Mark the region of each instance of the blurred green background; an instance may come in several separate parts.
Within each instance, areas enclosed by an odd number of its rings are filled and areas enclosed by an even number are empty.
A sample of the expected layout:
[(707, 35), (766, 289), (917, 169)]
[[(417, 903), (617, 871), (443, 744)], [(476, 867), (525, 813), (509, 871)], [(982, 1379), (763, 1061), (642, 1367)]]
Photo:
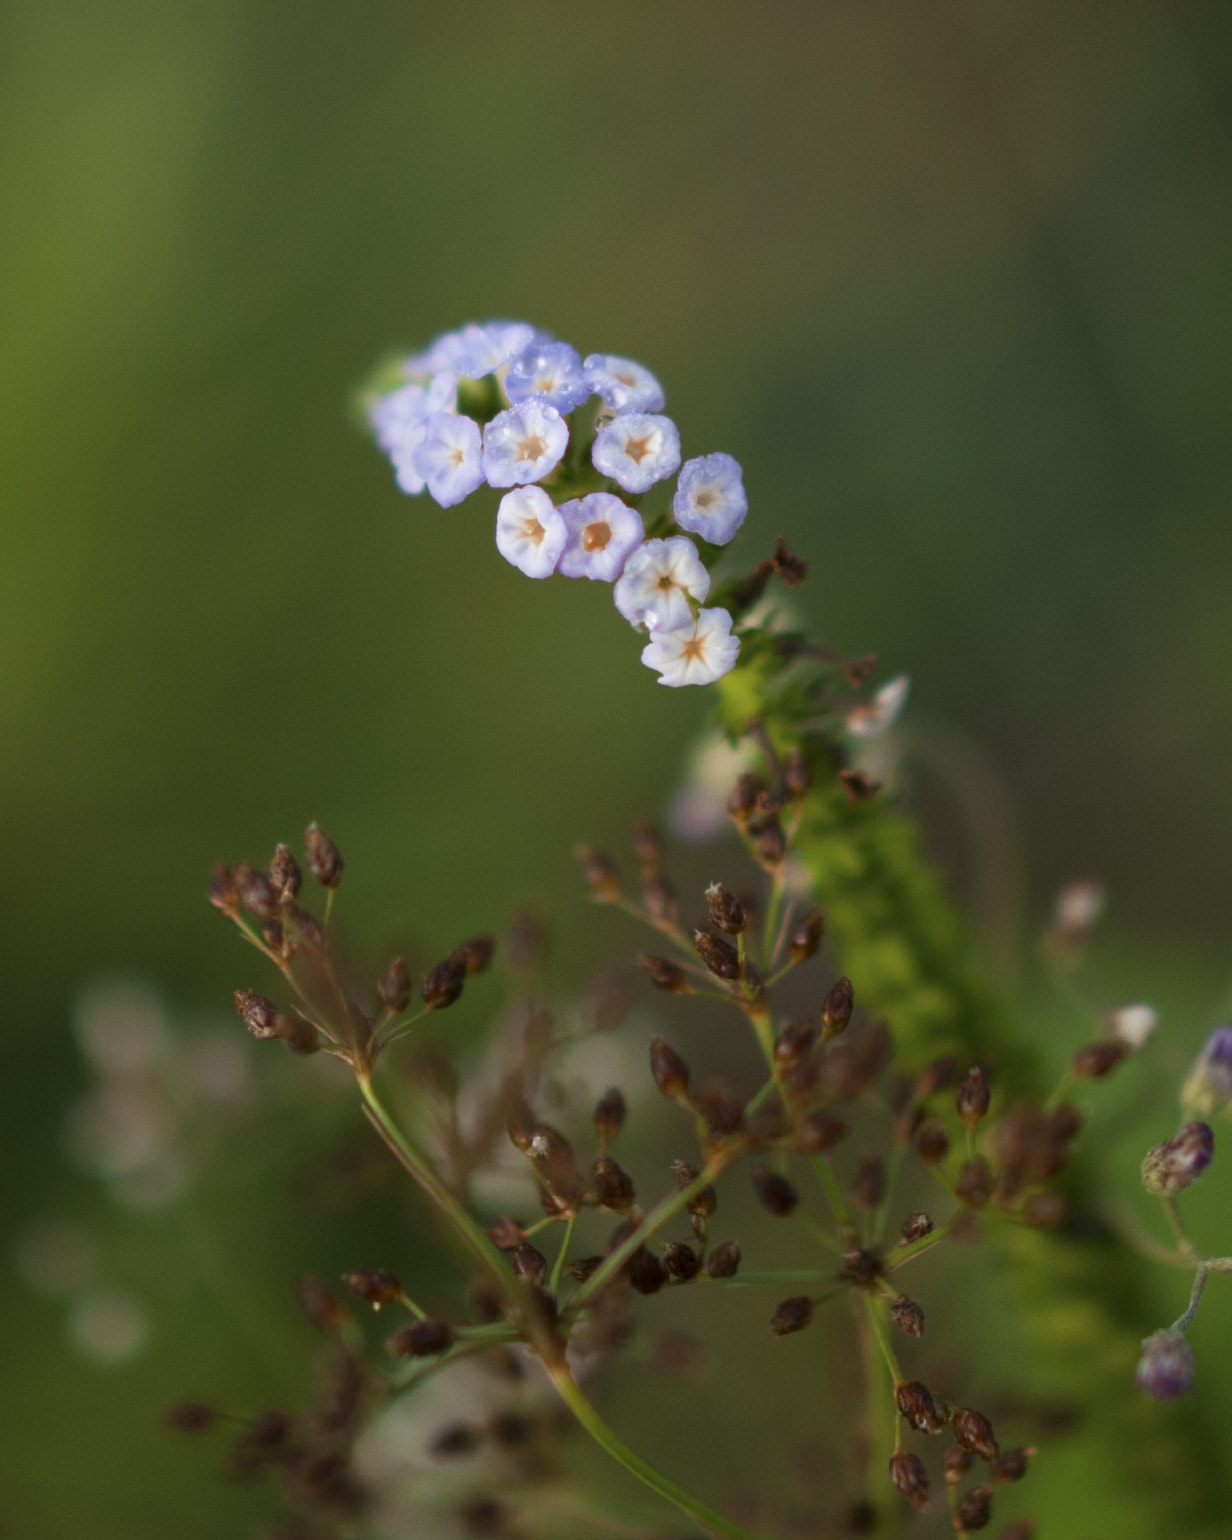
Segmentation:
[[(6, 1236), (54, 1212), (90, 1218), (101, 1200), (60, 1162), (59, 1118), (83, 1079), (68, 1020), (82, 981), (117, 972), (149, 977), (183, 1013), (225, 1006), (231, 987), (260, 980), (202, 897), (213, 859), (262, 858), (317, 816), (345, 848), (345, 920), (374, 947), (410, 934), (426, 959), (531, 899), (554, 919), (561, 976), (575, 979), (602, 953), (602, 932), (578, 907), (570, 848), (580, 836), (615, 841), (636, 813), (661, 808), (707, 703), (657, 686), (620, 619), (589, 584), (529, 584), (494, 553), (488, 502), (448, 511), (404, 498), (349, 417), (351, 391), (378, 358), (470, 318), (526, 317), (579, 346), (642, 358), (663, 380), (689, 454), (725, 448), (743, 462), (753, 510), (742, 546), (751, 561), (780, 532), (814, 564), (799, 608), (826, 640), (912, 673), (913, 710), (1015, 814), (1031, 915), (1063, 877), (1094, 872), (1110, 883), (1109, 990), (1161, 1004), (1177, 1065), (1211, 1022), (1224, 976), (1232, 846), (1229, 407), (1232, 403), (1232, 12), (1222, 3), (674, 4), (467, 3), (0, 3), (0, 842), (4, 863), (2, 1074)], [(5, 1269), (0, 1534), (230, 1536), (254, 1499), (214, 1487), (205, 1457), (156, 1442), (152, 1409), (213, 1373), (246, 1396), (264, 1383), (227, 1323), (179, 1291), (140, 1361), (108, 1373), (73, 1353), (55, 1306), (30, 1296)], [(230, 1236), (270, 1300), (298, 1267), (322, 1263), (302, 1214), (284, 1238)], [(141, 1237), (134, 1281), (164, 1240)]]

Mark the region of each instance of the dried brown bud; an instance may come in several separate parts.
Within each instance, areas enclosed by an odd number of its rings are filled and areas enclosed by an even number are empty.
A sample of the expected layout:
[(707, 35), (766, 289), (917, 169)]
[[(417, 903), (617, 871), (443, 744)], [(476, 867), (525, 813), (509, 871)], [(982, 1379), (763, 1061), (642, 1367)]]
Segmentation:
[(828, 1152), (848, 1134), (848, 1125), (838, 1117), (821, 1109), (808, 1114), (801, 1125), (796, 1138), (796, 1148), (803, 1153), (816, 1154)]
[(995, 1184), (991, 1168), (985, 1157), (977, 1155), (964, 1162), (955, 1184), (955, 1192), (962, 1201), (973, 1207), (984, 1207), (992, 1196)]
[(709, 1082), (694, 1091), (691, 1101), (693, 1108), (705, 1122), (710, 1140), (718, 1144), (744, 1133), (744, 1103), (719, 1083)]
[(883, 1158), (877, 1153), (867, 1152), (859, 1160), (853, 1181), (852, 1194), (856, 1205), (865, 1212), (870, 1212), (879, 1206), (885, 1194), (885, 1168)]
[[(522, 1225), (508, 1216), (502, 1216), (487, 1228), (486, 1232), (495, 1245), (502, 1251), (512, 1250), (526, 1238)], [(495, 1318), (499, 1320), (499, 1312)]]
[(952, 1421), (954, 1435), (959, 1443), (987, 1461), (995, 1460), (999, 1453), (999, 1448), (989, 1421), (984, 1415), (970, 1408), (959, 1408), (954, 1411)]
[(268, 867), (268, 876), (278, 898), (282, 901), (292, 901), (299, 892), (302, 882), (302, 872), (289, 846), (280, 842)]
[(679, 965), (666, 959), (648, 954), (639, 954), (638, 961), (641, 967), (655, 987), (670, 993), (693, 993), (692, 988), (685, 972)]
[(928, 1387), (921, 1381), (898, 1382), (895, 1388), (895, 1398), (899, 1413), (917, 1430), (930, 1434), (938, 1434), (943, 1424)]
[(949, 1137), (944, 1125), (938, 1117), (930, 1116), (924, 1119), (917, 1130), (915, 1138), (917, 1155), (925, 1165), (934, 1166), (941, 1163), (949, 1153), (950, 1143)]
[(780, 1336), (800, 1331), (810, 1324), (813, 1314), (812, 1300), (806, 1296), (796, 1296), (782, 1302), (772, 1318), (771, 1327), (775, 1334)]
[(462, 992), (466, 977), (466, 959), (454, 951), (422, 978), (420, 988), (421, 997), (430, 1010), (444, 1009), (454, 1003)]
[(791, 801), (800, 801), (808, 792), (812, 783), (808, 765), (802, 752), (798, 747), (792, 747), (782, 762), (781, 778), (784, 795)]
[(765, 789), (765, 781), (753, 772), (745, 772), (740, 775), (728, 800), (728, 813), (738, 822), (747, 819), (756, 806), (758, 797)]
[(661, 925), (673, 925), (677, 917), (678, 905), (675, 890), (667, 880), (659, 874), (648, 869), (643, 869), (641, 884), (643, 906), (652, 920)]
[(822, 1039), (827, 1040), (845, 1031), (851, 1018), (853, 1007), (853, 988), (850, 980), (841, 976), (830, 989), (821, 1008)]
[(824, 917), (821, 909), (814, 908), (792, 926), (788, 938), (789, 954), (793, 962), (799, 964), (811, 958), (819, 949), (824, 935)]
[(478, 1429), (468, 1423), (458, 1423), (448, 1425), (438, 1433), (432, 1441), (431, 1452), (436, 1458), (459, 1458), (473, 1453), (479, 1446), (482, 1440), (482, 1435)]
[(410, 1003), (412, 991), (412, 984), (409, 967), (405, 957), (397, 956), (391, 959), (377, 985), (377, 995), (380, 1002), (390, 1014), (396, 1015), (405, 1011)]
[(329, 1290), (310, 1274), (304, 1274), (296, 1282), (296, 1292), (300, 1306), (311, 1322), (323, 1330), (336, 1333), (350, 1318), (348, 1313)]
[(402, 1286), (394, 1274), (384, 1269), (350, 1271), (343, 1275), (343, 1282), (377, 1311), (384, 1305), (399, 1300), (402, 1295)]
[(956, 1093), (955, 1104), (959, 1116), (970, 1130), (974, 1130), (987, 1113), (990, 1102), (990, 1092), (983, 1068), (979, 1064), (969, 1068)]
[(393, 1355), (414, 1358), (435, 1356), (448, 1350), (455, 1342), (455, 1332), (448, 1322), (437, 1320), (421, 1320), (400, 1328), (389, 1340), (388, 1349)]
[(627, 1115), (627, 1105), (624, 1097), (619, 1089), (614, 1087), (607, 1090), (596, 1106), (593, 1122), (596, 1136), (601, 1146), (606, 1147), (607, 1143), (616, 1138), (624, 1127)]
[(192, 1401), (183, 1401), (165, 1409), (163, 1419), (166, 1426), (177, 1432), (194, 1433), (208, 1430), (215, 1425), (219, 1417), (218, 1410), (208, 1404)]
[(737, 1274), (741, 1259), (741, 1249), (738, 1243), (731, 1239), (717, 1244), (711, 1251), (707, 1260), (707, 1271), (711, 1278), (730, 1278)]
[(618, 875), (614, 864), (606, 857), (588, 845), (582, 844), (575, 847), (575, 856), (582, 865), (584, 879), (590, 889), (592, 898), (598, 902), (615, 902), (621, 897)]
[(600, 1203), (605, 1207), (620, 1213), (626, 1213), (632, 1205), (635, 1195), (633, 1182), (614, 1160), (602, 1155), (596, 1162), (594, 1168), (595, 1187)]
[(581, 1198), (584, 1185), (570, 1142), (559, 1131), (544, 1123), (537, 1123), (527, 1154), (532, 1161), (537, 1174), (550, 1193), (558, 1202), (545, 1207), (545, 1212), (556, 1214), (574, 1206)]
[(1016, 1482), (1026, 1474), (1035, 1450), (1030, 1448), (1017, 1447), (1002, 1452), (991, 1462), (990, 1475), (993, 1481), (999, 1483)]
[(712, 882), (705, 891), (711, 925), (727, 934), (738, 935), (745, 929), (746, 917), (742, 904), (733, 894), (717, 882)]
[(777, 1065), (787, 1068), (793, 1067), (808, 1056), (817, 1038), (817, 1028), (806, 1017), (788, 1024), (779, 1034), (774, 1045), (774, 1056)]
[(752, 1181), (757, 1198), (770, 1213), (780, 1217), (790, 1215), (796, 1208), (799, 1200), (796, 1190), (788, 1180), (762, 1164), (752, 1170)]
[(1065, 1220), (1067, 1209), (1066, 1201), (1059, 1193), (1049, 1191), (1032, 1194), (1023, 1205), (1022, 1216), (1025, 1222), (1039, 1229), (1051, 1229), (1059, 1227)]
[(237, 913), (239, 905), (239, 896), (233, 868), (225, 863), (219, 862), (214, 865), (208, 890), (209, 903), (220, 911), (232, 917)]
[(980, 1486), (973, 1489), (960, 1499), (958, 1506), (958, 1517), (964, 1531), (968, 1532), (981, 1529), (987, 1526), (991, 1518), (991, 1489), (985, 1486)]
[(924, 1312), (919, 1304), (905, 1295), (900, 1294), (889, 1306), (889, 1318), (907, 1336), (917, 1338), (923, 1336), (924, 1324)]
[(933, 1231), (933, 1223), (929, 1215), (922, 1212), (913, 1212), (904, 1222), (901, 1229), (901, 1233), (904, 1240), (909, 1243), (923, 1238)]
[(698, 1273), (700, 1266), (698, 1255), (689, 1244), (681, 1242), (669, 1242), (665, 1249), (663, 1259), (667, 1271), (672, 1278), (684, 1282), (692, 1280)]
[(915, 1099), (921, 1101), (952, 1084), (957, 1068), (958, 1061), (954, 1055), (943, 1055), (930, 1062), (921, 1073), (917, 1082), (914, 1093)]
[(665, 846), (661, 832), (651, 820), (642, 817), (634, 823), (632, 838), (632, 848), (635, 859), (641, 867), (656, 867), (662, 860), (665, 853)]
[(233, 876), (240, 905), (250, 913), (264, 920), (278, 919), (280, 911), (279, 900), (271, 883), (265, 874), (257, 871), (247, 863), (239, 863), (233, 869)]
[(533, 1112), (524, 1102), (520, 1102), (510, 1112), (507, 1123), (507, 1130), (511, 1141), (518, 1150), (524, 1154), (529, 1154), (538, 1124)]
[(474, 976), (483, 973), (490, 965), (496, 949), (496, 938), (491, 935), (481, 935), (465, 942), (453, 955), (461, 955), (468, 976)]
[(308, 869), (315, 880), (327, 889), (335, 889), (339, 885), (344, 865), (342, 857), (337, 846), (314, 820), (305, 831), (306, 854)]
[(948, 1485), (957, 1485), (969, 1471), (973, 1458), (971, 1451), (958, 1443), (952, 1443), (946, 1448), (943, 1458), (945, 1478)]
[(235, 991), (234, 999), (237, 1011), (250, 1033), (255, 1037), (263, 1040), (283, 1036), (285, 1032), (285, 1019), (271, 1001), (251, 990)]
[(900, 1450), (892, 1455), (889, 1464), (889, 1471), (892, 1482), (903, 1497), (917, 1510), (924, 1510), (929, 1504), (929, 1477), (921, 1460), (913, 1453)]
[(1093, 1080), (1103, 1078), (1128, 1057), (1130, 1052), (1129, 1046), (1118, 1038), (1107, 1038), (1080, 1046), (1074, 1053), (1071, 1064), (1072, 1073), (1076, 1078)]
[(526, 1241), (522, 1241), (511, 1250), (510, 1257), (515, 1273), (525, 1282), (537, 1285), (542, 1284), (547, 1276), (547, 1262), (542, 1252)]
[(662, 1094), (675, 1101), (683, 1101), (687, 1097), (689, 1086), (689, 1069), (683, 1058), (660, 1037), (655, 1037), (650, 1046), (650, 1060), (652, 1075), (658, 1088)]
[(667, 1281), (667, 1271), (657, 1255), (642, 1245), (631, 1257), (627, 1265), (627, 1270), (630, 1286), (636, 1291), (645, 1295), (651, 1295), (658, 1292)]
[(740, 964), (736, 950), (711, 931), (694, 930), (694, 944), (703, 963), (716, 976), (725, 980), (737, 980), (740, 975)]
[(601, 1256), (592, 1256), (586, 1258), (576, 1259), (568, 1264), (566, 1270), (573, 1279), (579, 1283), (585, 1283), (598, 1269), (605, 1259)]
[(774, 818), (759, 826), (752, 839), (753, 851), (764, 868), (773, 872), (782, 865), (786, 855), (787, 843), (785, 834), (778, 820)]
[[(689, 1213), (697, 1218), (707, 1219), (713, 1216), (717, 1205), (717, 1197), (713, 1187), (708, 1185), (701, 1189), (688, 1201), (687, 1208)], [(683, 1190), (696, 1180), (700, 1173), (698, 1168), (677, 1160), (672, 1166), (679, 1190)]]
[(881, 1276), (882, 1268), (881, 1257), (874, 1251), (863, 1248), (857, 1248), (842, 1254), (840, 1276), (857, 1287), (868, 1288)]

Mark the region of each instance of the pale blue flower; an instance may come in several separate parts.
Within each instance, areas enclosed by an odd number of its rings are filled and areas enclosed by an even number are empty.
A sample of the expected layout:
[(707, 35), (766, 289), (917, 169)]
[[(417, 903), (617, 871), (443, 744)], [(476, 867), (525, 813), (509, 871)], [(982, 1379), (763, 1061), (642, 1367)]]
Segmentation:
[(509, 492), (502, 498), (497, 515), (496, 542), (498, 550), (509, 562), (530, 578), (546, 578), (554, 571), (568, 540), (568, 526), (546, 493), (538, 486), (523, 486)]
[(434, 499), (443, 507), (454, 506), (471, 494), (484, 480), (481, 459), (481, 442), (478, 424), (471, 418), (446, 412), (438, 412), (425, 419), (423, 437), (410, 455), (412, 472), (423, 479)]
[(494, 321), (482, 326), (472, 323), (455, 332), (443, 333), (423, 353), (407, 362), (408, 374), (431, 376), (444, 371), (476, 380), (499, 369), (515, 355), (530, 346), (536, 337), (535, 329), (526, 323)]
[(724, 608), (700, 609), (692, 626), (663, 631), (652, 629), (649, 642), (642, 652), (642, 662), (660, 673), (659, 683), (671, 687), (710, 684), (734, 668), (740, 649), (740, 639), (731, 635), (732, 617)]
[(665, 404), (665, 396), (659, 381), (643, 366), (631, 360), (609, 355), (592, 354), (586, 358), (583, 366), (585, 379), (592, 393), (598, 394), (614, 412), (661, 412)]
[(1209, 1115), (1227, 1105), (1232, 1099), (1232, 1027), (1219, 1027), (1211, 1033), (1193, 1066), (1182, 1090), (1182, 1102), (1185, 1107)]
[(592, 393), (583, 376), (581, 360), (575, 349), (563, 342), (537, 342), (517, 355), (511, 362), (504, 381), (505, 391), (510, 403), (517, 404), (533, 396), (543, 397), (562, 414), (566, 414), (587, 400)]
[(610, 477), (630, 493), (639, 494), (674, 473), (680, 465), (680, 446), (678, 429), (667, 416), (642, 413), (628, 413), (617, 417), (598, 432), (592, 450), (592, 464), (603, 474)]
[(629, 555), (614, 588), (614, 601), (619, 612), (635, 627), (644, 627), (653, 633), (693, 626), (693, 614), (689, 600), (703, 601), (709, 591), (710, 577), (691, 540), (683, 536), (646, 541)]
[(630, 553), (643, 542), (644, 532), (640, 516), (613, 494), (599, 491), (562, 504), (558, 510), (568, 529), (569, 539), (556, 569), (564, 576), (614, 582), (619, 576)]
[(483, 472), (491, 486), (507, 487), (539, 481), (553, 469), (563, 456), (568, 443), (568, 428), (561, 415), (553, 406), (537, 397), (533, 397), (499, 414), (488, 423), (483, 432)]
[(719, 452), (687, 461), (682, 467), (673, 501), (673, 513), (676, 524), (712, 544), (721, 545), (729, 542), (745, 520), (748, 504), (742, 481), (741, 467), (735, 459), (726, 453)]

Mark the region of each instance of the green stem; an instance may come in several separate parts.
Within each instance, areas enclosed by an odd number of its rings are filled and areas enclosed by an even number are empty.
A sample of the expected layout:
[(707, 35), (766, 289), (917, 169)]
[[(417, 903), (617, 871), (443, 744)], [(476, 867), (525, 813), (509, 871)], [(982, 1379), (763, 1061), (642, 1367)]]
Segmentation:
[(811, 1269), (750, 1272), (740, 1272), (728, 1278), (712, 1279), (706, 1277), (706, 1282), (716, 1282), (729, 1285), (750, 1284), (773, 1284), (831, 1281), (835, 1276), (833, 1272)]
[(866, 1314), (875, 1338), (889, 1368), (892, 1379), (897, 1385), (903, 1378), (897, 1359), (890, 1344), (881, 1315), (881, 1302), (870, 1295), (864, 1295)]
[(725, 1540), (758, 1540), (751, 1532), (727, 1519), (653, 1467), (620, 1440), (581, 1391), (563, 1362), (546, 1366), (554, 1387), (579, 1423), (608, 1454), (646, 1485), (682, 1511), (707, 1534)]
[(576, 1211), (569, 1215), (565, 1228), (565, 1232), (553, 1268), (548, 1289), (554, 1296), (558, 1288), (577, 1220), (577, 1215)]
[(1192, 1323), (1197, 1314), (1205, 1287), (1209, 1270), (1204, 1266), (1200, 1266), (1196, 1271), (1187, 1310), (1172, 1325), (1171, 1330), (1184, 1334)]
[(948, 1236), (951, 1226), (947, 1224), (919, 1239), (897, 1248), (887, 1255), (885, 1269), (887, 1273), (895, 1271), (907, 1262), (938, 1244)]
[(824, 1155), (814, 1156), (813, 1164), (834, 1216), (841, 1229), (851, 1230), (855, 1228), (851, 1212), (828, 1158)]

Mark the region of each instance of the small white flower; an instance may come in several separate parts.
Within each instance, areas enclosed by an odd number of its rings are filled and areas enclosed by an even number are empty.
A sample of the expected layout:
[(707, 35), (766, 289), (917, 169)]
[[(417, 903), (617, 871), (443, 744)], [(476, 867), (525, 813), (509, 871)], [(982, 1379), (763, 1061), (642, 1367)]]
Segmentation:
[(601, 473), (610, 477), (626, 490), (635, 494), (644, 492), (657, 482), (673, 474), (680, 465), (680, 444), (678, 431), (671, 419), (661, 415), (642, 413), (629, 413), (618, 417), (598, 431), (592, 451), (592, 463)]
[(1155, 1030), (1158, 1020), (1157, 1012), (1149, 1004), (1135, 1003), (1119, 1007), (1109, 1012), (1105, 1019), (1105, 1027), (1113, 1037), (1135, 1050), (1140, 1049)]
[(422, 437), (410, 455), (410, 466), (416, 476), (425, 482), (434, 499), (443, 507), (455, 506), (483, 483), (479, 427), (470, 417), (438, 411), (425, 420)]
[(483, 435), (483, 472), (492, 487), (509, 487), (539, 481), (553, 469), (563, 456), (568, 443), (568, 428), (560, 413), (542, 398), (532, 397), (494, 417), (485, 427)]
[(618, 610), (634, 627), (643, 627), (652, 632), (662, 632), (690, 626), (693, 618), (689, 600), (703, 601), (709, 591), (710, 577), (693, 544), (686, 536), (647, 541), (631, 553), (614, 588), (614, 601)]
[(472, 323), (455, 332), (446, 333), (437, 338), (424, 353), (408, 361), (407, 373), (433, 375), (444, 371), (474, 379), (495, 371), (532, 343), (536, 335), (533, 327), (523, 323), (492, 321), (483, 326)]
[(537, 486), (515, 488), (502, 498), (497, 515), (496, 536), (497, 547), (504, 558), (530, 578), (547, 578), (555, 570), (569, 536), (568, 526), (545, 492)]
[(661, 412), (665, 404), (665, 396), (659, 381), (643, 366), (631, 360), (609, 355), (592, 354), (585, 359), (583, 367), (585, 380), (591, 391), (599, 395), (605, 403), (617, 413), (634, 412)]
[(427, 383), (412, 381), (379, 397), (368, 409), (368, 418), (378, 444), (390, 457), (399, 487), (412, 496), (424, 491), (425, 481), (413, 468), (412, 455), (423, 441), (425, 419), (438, 412), (456, 413), (457, 379), (454, 374), (438, 374)]
[(1054, 910), (1053, 925), (1063, 932), (1082, 933), (1089, 932), (1102, 916), (1105, 904), (1105, 889), (1100, 882), (1089, 879), (1077, 879), (1064, 886), (1057, 897)]
[(731, 635), (732, 617), (724, 608), (701, 609), (692, 627), (663, 632), (652, 630), (649, 642), (642, 652), (642, 663), (660, 672), (660, 684), (672, 687), (708, 684), (720, 678), (734, 667), (740, 648), (740, 639)]
[(894, 677), (878, 690), (869, 704), (859, 706), (848, 713), (845, 724), (848, 732), (858, 737), (870, 738), (881, 736), (896, 722), (906, 703), (910, 689), (910, 678), (906, 674)]
[(640, 516), (612, 493), (596, 492), (562, 504), (558, 511), (569, 529), (569, 540), (561, 557), (558, 569), (563, 576), (613, 582), (619, 577), (628, 556), (643, 541), (644, 531)]
[(682, 468), (673, 502), (673, 515), (678, 526), (716, 545), (727, 544), (744, 522), (748, 507), (740, 466), (732, 456), (720, 452), (689, 460)]

